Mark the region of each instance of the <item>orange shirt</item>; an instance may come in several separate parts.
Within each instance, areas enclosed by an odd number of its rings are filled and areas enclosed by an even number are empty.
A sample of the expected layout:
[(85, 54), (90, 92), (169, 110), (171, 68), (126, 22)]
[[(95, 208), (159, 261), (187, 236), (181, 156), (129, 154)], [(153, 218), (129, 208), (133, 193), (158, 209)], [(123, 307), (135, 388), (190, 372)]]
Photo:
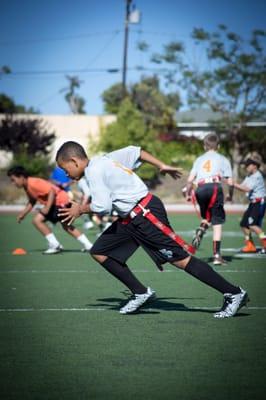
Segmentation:
[(28, 177), (27, 182), (27, 186), (26, 191), (29, 197), (43, 204), (47, 204), (48, 196), (50, 191), (53, 189), (56, 195), (55, 198), (55, 205), (58, 206), (63, 206), (69, 203), (69, 198), (66, 192), (63, 190), (54, 185), (50, 182), (46, 180), (40, 178)]

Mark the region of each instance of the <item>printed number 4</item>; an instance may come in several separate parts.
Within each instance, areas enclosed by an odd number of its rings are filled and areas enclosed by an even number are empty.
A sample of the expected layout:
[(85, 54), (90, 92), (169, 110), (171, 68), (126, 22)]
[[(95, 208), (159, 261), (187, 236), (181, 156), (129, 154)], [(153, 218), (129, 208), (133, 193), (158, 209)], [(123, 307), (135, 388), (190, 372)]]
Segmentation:
[(208, 173), (211, 172), (211, 160), (207, 160), (203, 165), (203, 167), (202, 167), (205, 171), (206, 172)]

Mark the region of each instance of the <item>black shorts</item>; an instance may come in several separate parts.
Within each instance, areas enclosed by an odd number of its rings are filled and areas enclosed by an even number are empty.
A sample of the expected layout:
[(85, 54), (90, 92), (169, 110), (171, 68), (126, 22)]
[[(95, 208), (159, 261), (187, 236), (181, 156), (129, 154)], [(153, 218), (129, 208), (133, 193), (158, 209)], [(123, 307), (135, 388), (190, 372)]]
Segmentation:
[[(172, 239), (167, 236), (140, 213), (126, 225), (122, 224), (122, 218), (115, 221), (95, 242), (90, 252), (96, 255), (105, 255), (114, 259), (124, 265), (129, 257), (141, 246), (153, 260), (160, 269), (162, 264), (169, 262), (171, 263), (175, 261), (182, 260), (190, 255)], [(169, 223), (164, 205), (159, 198), (153, 196), (147, 207), (159, 220), (172, 229)]]
[[(213, 225), (219, 225), (224, 223), (226, 218), (224, 208), (224, 197), (222, 188), (221, 184), (213, 183), (207, 183), (197, 188), (195, 195), (200, 208), (201, 217), (209, 222)], [(217, 194), (214, 203), (210, 208), (210, 203), (216, 186), (217, 190)]]
[(46, 221), (49, 221), (53, 223), (54, 224), (56, 224), (58, 222), (62, 222), (59, 220), (63, 218), (58, 216), (59, 209), (63, 207), (67, 207), (71, 205), (60, 206), (52, 205), (52, 207), (50, 209), (48, 214), (46, 215), (42, 214), (41, 210), (40, 209), (40, 213), (44, 216)]
[(266, 203), (264, 202), (260, 202), (256, 203), (250, 203), (247, 209), (244, 213), (242, 219), (239, 226), (248, 228), (250, 226), (257, 226), (261, 227), (265, 212), (266, 207)]

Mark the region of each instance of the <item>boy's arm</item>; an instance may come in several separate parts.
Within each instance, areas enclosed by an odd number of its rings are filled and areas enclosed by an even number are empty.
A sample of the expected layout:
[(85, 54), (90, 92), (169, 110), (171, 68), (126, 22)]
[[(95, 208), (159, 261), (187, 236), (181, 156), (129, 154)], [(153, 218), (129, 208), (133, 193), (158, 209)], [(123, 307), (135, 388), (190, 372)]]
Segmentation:
[(239, 184), (236, 182), (233, 183), (234, 188), (243, 192), (251, 192), (249, 191), (253, 190), (244, 184)]
[(147, 162), (152, 165), (158, 168), (162, 174), (166, 174), (167, 173), (172, 176), (173, 179), (177, 179), (181, 177), (182, 173), (182, 169), (170, 166), (166, 164), (165, 164), (161, 161), (153, 156), (149, 153), (143, 150), (141, 150), (140, 155), (140, 160), (143, 161)]
[(228, 193), (226, 197), (226, 201), (231, 202), (233, 201), (234, 187), (234, 183), (232, 178), (230, 177), (226, 178), (224, 178), (223, 181), (224, 182), (228, 185)]
[(18, 214), (17, 218), (16, 218), (18, 223), (20, 223), (32, 209), (36, 201), (32, 199), (29, 199), (29, 201), (26, 205), (24, 209)]
[(48, 214), (51, 208), (55, 201), (55, 197), (56, 195), (54, 190), (52, 188), (49, 192), (47, 200), (47, 204), (39, 212), (45, 216)]

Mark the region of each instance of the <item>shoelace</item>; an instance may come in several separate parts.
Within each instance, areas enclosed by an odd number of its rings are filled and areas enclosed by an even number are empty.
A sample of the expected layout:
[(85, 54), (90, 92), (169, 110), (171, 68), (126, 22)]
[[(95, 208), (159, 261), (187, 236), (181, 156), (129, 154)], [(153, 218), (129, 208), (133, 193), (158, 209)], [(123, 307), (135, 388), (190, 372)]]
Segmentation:
[(228, 305), (232, 303), (232, 299), (231, 296), (224, 296), (224, 302), (222, 307), (220, 311), (225, 311), (225, 309), (226, 309)]

